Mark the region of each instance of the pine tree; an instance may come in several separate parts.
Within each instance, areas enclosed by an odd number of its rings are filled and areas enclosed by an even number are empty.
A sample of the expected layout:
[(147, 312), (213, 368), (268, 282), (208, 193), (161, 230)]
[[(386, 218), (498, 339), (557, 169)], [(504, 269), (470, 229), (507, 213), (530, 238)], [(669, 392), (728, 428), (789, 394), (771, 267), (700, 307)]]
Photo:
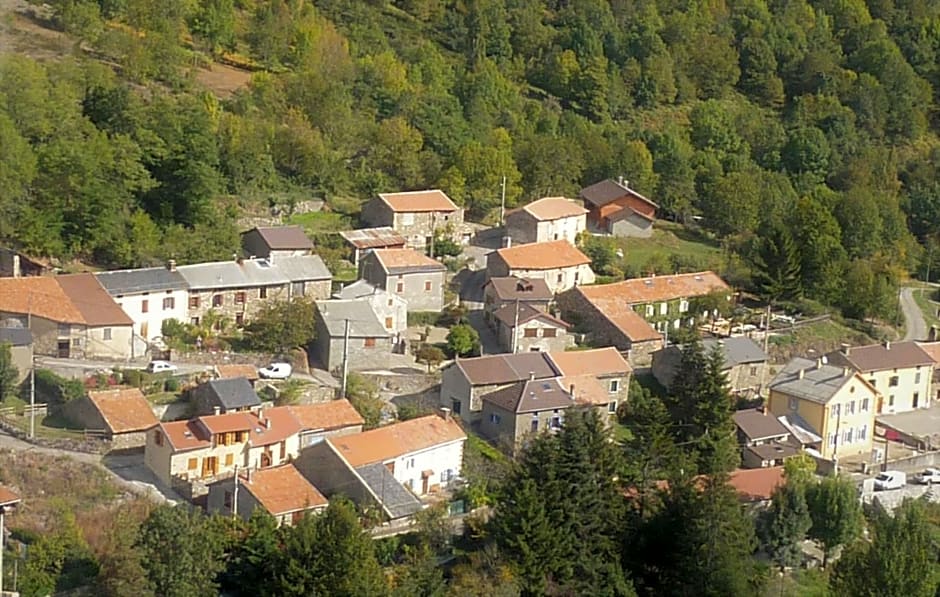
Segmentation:
[(727, 378), (724, 372), (724, 355), (720, 347), (716, 345), (705, 357), (705, 368), (694, 397), (693, 410), (693, 432), (698, 440), (695, 446), (698, 459), (698, 469), (701, 474), (713, 476), (727, 474), (739, 465), (740, 457), (736, 442), (735, 427), (732, 417), (732, 399), (729, 391)]
[(763, 512), (759, 520), (758, 528), (762, 546), (772, 560), (781, 570), (798, 564), (801, 560), (801, 551), (800, 542), (804, 540), (812, 524), (803, 487), (798, 484), (788, 483), (773, 490), (770, 507)]
[(664, 401), (675, 423), (677, 437), (678, 441), (686, 441), (696, 436), (691, 428), (695, 407), (695, 399), (699, 390), (705, 370), (706, 361), (704, 348), (699, 337), (695, 336), (692, 341), (688, 342), (682, 346), (680, 360), (669, 395)]
[(630, 398), (622, 423), (631, 431), (631, 437), (624, 445), (626, 460), (626, 476), (632, 486), (637, 488), (640, 513), (644, 510), (647, 500), (651, 497), (657, 482), (670, 477), (672, 472), (682, 467), (681, 451), (675, 444), (672, 423), (668, 412), (662, 400), (635, 383), (631, 381)]
[(263, 509), (257, 508), (252, 513), (246, 525), (243, 537), (232, 550), (223, 583), (226, 592), (238, 595), (263, 595), (267, 594), (270, 579), (273, 575), (279, 549), (280, 537), (276, 520)]
[(774, 224), (764, 229), (752, 258), (754, 284), (760, 296), (772, 303), (782, 300), (796, 299), (802, 294), (801, 279), (801, 264), (799, 251), (788, 229), (779, 224)]
[(861, 507), (859, 503), (857, 491), (851, 480), (843, 477), (829, 477), (807, 488), (806, 499), (812, 521), (809, 536), (822, 544), (824, 554), (823, 567), (827, 565), (829, 557), (835, 547), (851, 542), (860, 534), (862, 522)]

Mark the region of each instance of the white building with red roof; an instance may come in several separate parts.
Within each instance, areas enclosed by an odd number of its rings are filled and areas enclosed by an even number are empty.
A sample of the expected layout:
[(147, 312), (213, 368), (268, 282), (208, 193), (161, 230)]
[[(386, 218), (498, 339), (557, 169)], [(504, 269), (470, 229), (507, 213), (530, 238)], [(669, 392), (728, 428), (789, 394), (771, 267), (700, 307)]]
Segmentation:
[(574, 244), (577, 240), (578, 235), (585, 231), (588, 210), (578, 203), (563, 197), (545, 197), (506, 213), (506, 232), (514, 244), (520, 244), (564, 240)]
[(365, 223), (373, 227), (390, 227), (405, 238), (408, 247), (424, 250), (436, 233), (448, 236), (457, 242), (464, 242), (464, 210), (458, 206), (440, 189), (426, 190), (379, 194), (363, 206), (361, 216)]
[(319, 490), (306, 479), (291, 463), (257, 470), (247, 469), (230, 478), (217, 481), (210, 485), (207, 500), (207, 511), (228, 516), (236, 515), (247, 521), (256, 509), (261, 509), (273, 516), (279, 525), (292, 525), (299, 521), (304, 515), (321, 511), (327, 507), (328, 501)]

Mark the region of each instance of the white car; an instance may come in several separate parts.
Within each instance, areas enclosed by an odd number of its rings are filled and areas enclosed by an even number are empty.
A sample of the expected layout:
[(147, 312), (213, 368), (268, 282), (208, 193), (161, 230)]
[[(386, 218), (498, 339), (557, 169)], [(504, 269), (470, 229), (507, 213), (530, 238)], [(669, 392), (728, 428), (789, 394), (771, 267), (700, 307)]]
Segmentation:
[(875, 477), (874, 486), (875, 490), (885, 490), (898, 489), (904, 487), (906, 484), (906, 473), (899, 471), (886, 471), (879, 474)]
[(919, 473), (914, 476), (914, 481), (920, 484), (931, 485), (934, 483), (940, 483), (940, 469), (936, 468), (926, 468), (923, 472)]
[(258, 370), (259, 376), (264, 379), (285, 379), (289, 378), (292, 372), (292, 368), (290, 364), (281, 362), (268, 364), (269, 365)]
[(147, 372), (156, 374), (159, 373), (170, 373), (175, 372), (179, 369), (177, 366), (169, 362), (160, 360), (156, 360), (149, 363), (146, 369)]

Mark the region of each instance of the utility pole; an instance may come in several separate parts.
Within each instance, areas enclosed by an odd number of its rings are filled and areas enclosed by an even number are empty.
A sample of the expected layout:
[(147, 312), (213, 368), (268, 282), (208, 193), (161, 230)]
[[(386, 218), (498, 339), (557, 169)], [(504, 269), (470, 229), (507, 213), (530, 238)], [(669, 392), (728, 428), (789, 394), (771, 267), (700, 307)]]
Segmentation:
[(504, 224), (505, 207), (506, 185), (506, 176), (503, 176), (501, 186), (501, 196), (500, 217), (499, 221), (501, 226)]
[(343, 351), (342, 367), (341, 390), (341, 398), (346, 398), (347, 388), (348, 364), (348, 351), (350, 328), (350, 319), (346, 318), (345, 321)]
[(29, 438), (34, 440), (35, 436), (35, 356), (33, 356), (31, 360), (30, 379), (30, 423)]
[(232, 501), (232, 516), (233, 520), (237, 519), (237, 504), (239, 484), (238, 473), (238, 468), (237, 463), (234, 467), (234, 487)]
[(4, 594), (3, 593), (3, 562), (4, 540), (4, 508), (0, 507), (0, 595)]

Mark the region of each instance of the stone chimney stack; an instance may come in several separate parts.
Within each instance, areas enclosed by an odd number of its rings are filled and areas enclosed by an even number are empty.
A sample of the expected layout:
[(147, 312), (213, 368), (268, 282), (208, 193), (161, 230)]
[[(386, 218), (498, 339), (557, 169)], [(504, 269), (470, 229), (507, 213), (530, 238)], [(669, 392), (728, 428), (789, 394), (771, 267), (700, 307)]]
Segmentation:
[(215, 416), (217, 416), (221, 414), (221, 407), (218, 406), (214, 406), (213, 408), (213, 412)]
[(451, 409), (444, 407), (438, 408), (438, 414), (442, 419), (446, 421), (450, 420), (451, 416)]
[(887, 339), (884, 343), (885, 348), (886, 350), (890, 350), (891, 348), (891, 342), (888, 340)]
[(166, 269), (171, 272), (176, 271), (176, 260), (174, 259), (169, 259), (166, 263)]
[(535, 379), (535, 372), (531, 371), (529, 373), (529, 378), (528, 376), (529, 381), (534, 381)]
[(850, 356), (851, 350), (851, 349), (850, 345), (843, 343), (841, 346), (841, 352), (846, 356)]
[(805, 369), (801, 368), (798, 372), (798, 379), (804, 379), (805, 371)]

